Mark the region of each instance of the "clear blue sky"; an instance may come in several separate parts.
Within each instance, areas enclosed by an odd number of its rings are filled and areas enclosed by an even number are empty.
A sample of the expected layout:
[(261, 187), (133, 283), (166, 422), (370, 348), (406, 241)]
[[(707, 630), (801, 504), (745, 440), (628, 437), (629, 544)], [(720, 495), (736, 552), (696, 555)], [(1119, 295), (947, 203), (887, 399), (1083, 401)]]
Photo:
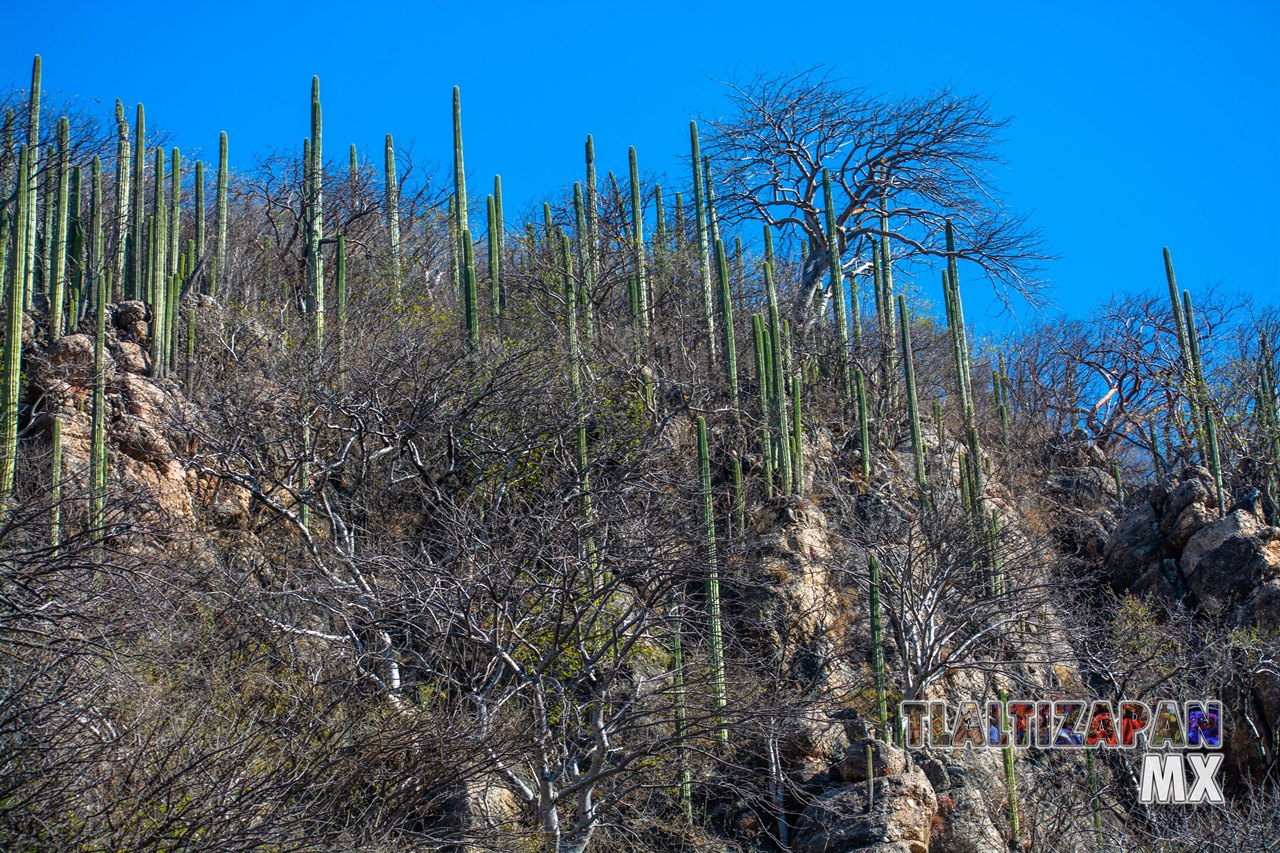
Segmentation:
[[(321, 75), (327, 152), (338, 157), (350, 142), (379, 158), (385, 132), (414, 145), (416, 158), (447, 163), (451, 155), (450, 92), (456, 83), (463, 93), (467, 164), (475, 192), (502, 173), (508, 209), (539, 201), (580, 176), (584, 136), (594, 133), (601, 167), (625, 174), (627, 146), (636, 145), (645, 172), (682, 175), (690, 114), (714, 114), (726, 105), (717, 77), (832, 63), (842, 75), (890, 95), (920, 93), (943, 83), (990, 96), (996, 114), (1013, 117), (1001, 153), (1009, 168), (997, 177), (1013, 208), (1030, 213), (1060, 260), (1047, 265), (1052, 300), (1076, 316), (1115, 290), (1163, 289), (1161, 246), (1171, 246), (1181, 285), (1194, 289), (1213, 282), (1275, 302), (1280, 281), (1280, 1), (1058, 4), (922, 2), (908, 4), (648, 3), (265, 3), (218, 4), (60, 3), (56, 19), (31, 3), (9, 4), (0, 60), (0, 85), (27, 86), (32, 55), (43, 54), (46, 91), (103, 103), (144, 101), (149, 123), (169, 129), (185, 152), (214, 151), (220, 129), (230, 136), (233, 169), (272, 147), (292, 150), (307, 136), (310, 75)], [(969, 298), (979, 314), (983, 292)]]

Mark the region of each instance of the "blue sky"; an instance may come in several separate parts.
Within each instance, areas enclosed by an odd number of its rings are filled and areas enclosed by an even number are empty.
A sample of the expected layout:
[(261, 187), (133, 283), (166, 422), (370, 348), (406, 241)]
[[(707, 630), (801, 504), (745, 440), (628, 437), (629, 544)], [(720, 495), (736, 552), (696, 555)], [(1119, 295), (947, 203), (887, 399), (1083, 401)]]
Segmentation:
[[(607, 4), (317, 3), (133, 4), (61, 2), (58, 31), (30, 2), (7, 9), (0, 86), (27, 86), (32, 55), (43, 54), (46, 91), (112, 105), (115, 98), (146, 103), (148, 123), (171, 130), (185, 154), (214, 151), (220, 129), (230, 134), (233, 169), (272, 147), (292, 150), (307, 135), (310, 75), (321, 75), (327, 152), (336, 157), (351, 143), (379, 158), (385, 132), (414, 145), (416, 159), (447, 163), (451, 155), (450, 88), (462, 86), (467, 165), (475, 193), (501, 172), (509, 210), (537, 202), (580, 177), (584, 136), (594, 133), (600, 167), (626, 174), (627, 146), (636, 145), (643, 171), (683, 177), (689, 115), (715, 114), (726, 106), (718, 78), (829, 63), (843, 76), (891, 96), (917, 94), (946, 83), (990, 97), (995, 114), (1013, 118), (999, 153), (1009, 166), (996, 176), (1012, 208), (1029, 213), (1058, 259), (1044, 270), (1057, 308), (1076, 317), (1116, 290), (1164, 289), (1161, 246), (1171, 247), (1182, 286), (1194, 289), (1216, 282), (1273, 303), (1280, 287), (1280, 3), (936, 3), (792, 7), (774, 2)], [(991, 297), (974, 283), (967, 299), (975, 316)]]

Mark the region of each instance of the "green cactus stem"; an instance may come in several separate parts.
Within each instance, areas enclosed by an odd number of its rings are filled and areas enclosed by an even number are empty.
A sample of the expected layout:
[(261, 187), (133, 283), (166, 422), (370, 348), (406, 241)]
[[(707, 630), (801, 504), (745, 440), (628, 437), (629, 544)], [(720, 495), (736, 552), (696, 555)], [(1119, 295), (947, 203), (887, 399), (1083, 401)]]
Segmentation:
[(194, 271), (202, 268), (204, 258), (207, 235), (205, 186), (205, 172), (203, 160), (197, 160), (195, 164), (194, 187), (194, 213), (195, 217), (194, 232), (195, 250), (190, 259), (189, 271)]
[[(466, 190), (463, 145), (460, 90), (456, 85), (453, 89), (453, 146), (454, 187), (453, 206), (454, 232), (458, 239), (462, 239), (462, 235), (468, 231), (468, 206)], [(467, 287), (465, 270), (459, 269), (457, 273), (458, 279), (457, 284), (459, 288)], [(465, 249), (459, 248), (459, 257), (465, 254)]]
[(42, 63), (40, 55), (36, 55), (33, 60), (32, 81), (29, 96), (27, 146), (28, 150), (26, 191), (27, 197), (27, 215), (24, 236), (25, 246), (23, 256), (24, 266), (15, 267), (15, 274), (20, 271), (25, 309), (30, 309), (34, 293), (37, 252), (36, 248), (38, 204), (38, 180), (40, 159), (39, 122), (40, 118)]
[(838, 354), (836, 368), (836, 374), (842, 399), (847, 400), (850, 395), (849, 366), (850, 344), (841, 259), (840, 232), (837, 220), (829, 170), (823, 168), (823, 182), (826, 241), (827, 241), (831, 299), (833, 304)]
[(579, 301), (583, 316), (584, 326), (583, 332), (585, 340), (589, 342), (593, 339), (595, 334), (591, 295), (594, 291), (594, 275), (590, 258), (590, 238), (586, 215), (586, 206), (581, 184), (574, 182), (574, 199), (575, 217), (578, 251), (577, 256), (578, 266), (582, 279), (582, 285), (579, 289)]
[(308, 310), (312, 316), (312, 330), (313, 344), (317, 353), (322, 352), (324, 343), (325, 291), (322, 247), (323, 235), (323, 165), (322, 142), (322, 115), (319, 78), (315, 75), (312, 80), (311, 99), (311, 134), (310, 138), (309, 185), (307, 193), (308, 224), (307, 257)]
[(695, 237), (702, 276), (702, 290), (704, 317), (708, 350), (708, 369), (714, 371), (717, 359), (716, 347), (715, 318), (711, 265), (710, 244), (708, 240), (708, 221), (707, 208), (703, 192), (703, 180), (698, 130), (696, 122), (690, 121), (691, 158), (696, 222), (696, 233)]
[(469, 348), (473, 351), (479, 348), (478, 299), (474, 260), (474, 249), (469, 229), (463, 229), (461, 240), (463, 275), (464, 327)]
[(7, 515), (13, 490), (16, 465), (22, 346), (22, 331), (24, 311), (23, 281), (28, 243), (27, 236), (30, 202), (30, 165), (28, 148), (25, 144), (20, 147), (15, 212), (11, 228), (14, 247), (14, 278), (5, 292), (5, 326), (2, 407), (0, 411), (0, 514)]
[(169, 263), (167, 273), (171, 276), (178, 272), (178, 262), (180, 251), (181, 210), (181, 158), (180, 151), (176, 146), (172, 151), (170, 169), (170, 211), (168, 219), (169, 227), (169, 238), (167, 252)]
[(919, 415), (913, 356), (910, 333), (910, 320), (904, 296), (898, 295), (897, 300), (899, 320), (901, 328), (901, 341), (904, 377), (906, 385), (908, 408), (916, 481), (922, 500), (927, 502), (929, 489), (926, 477), (924, 447)]
[(593, 283), (599, 280), (599, 261), (600, 257), (598, 219), (598, 200), (593, 137), (588, 135), (585, 145), (586, 175), (585, 198), (585, 216), (586, 254), (589, 267), (587, 279)]
[(681, 810), (687, 822), (692, 821), (692, 800), (691, 765), (687, 737), (687, 710), (684, 665), (682, 648), (683, 619), (680, 604), (674, 604), (669, 617), (671, 637), (671, 659), (670, 664), (674, 681), (675, 723), (674, 730), (675, 738), (678, 745), (678, 794)]
[(793, 494), (803, 498), (804, 492), (803, 436), (802, 419), (801, 388), (801, 378), (798, 371), (792, 377), (791, 463), (793, 483)]
[(716, 718), (715, 736), (723, 751), (728, 745), (728, 731), (726, 715), (727, 701), (724, 666), (723, 645), (715, 521), (706, 421), (700, 415), (697, 419), (697, 443), (699, 468), (701, 483), (704, 528), (707, 542), (708, 569), (706, 587), (709, 616), (709, 630), (714, 703)]
[(765, 499), (770, 501), (773, 497), (773, 469), (774, 449), (770, 426), (772, 401), (771, 382), (769, 377), (771, 354), (767, 351), (768, 341), (762, 316), (758, 314), (752, 314), (753, 341), (756, 359), (756, 373), (763, 427), (761, 431), (763, 480)]
[[(89, 265), (89, 282), (94, 291), (94, 323), (93, 388), (91, 418), (90, 464), (90, 513), (89, 524), (96, 551), (99, 550), (104, 533), (103, 527), (106, 497), (105, 408), (105, 362), (104, 355), (105, 341), (107, 290), (105, 277), (99, 273), (96, 256)], [(94, 234), (99, 233), (101, 224), (101, 203), (100, 161), (95, 155), (92, 174)], [(101, 240), (94, 240), (95, 249), (101, 245)]]
[(124, 297), (123, 287), (128, 275), (127, 268), (129, 249), (130, 197), (130, 154), (129, 127), (122, 102), (118, 98), (115, 105), (115, 116), (117, 129), (116, 146), (115, 197), (115, 208), (118, 213), (114, 227), (114, 251), (112, 267), (112, 278), (116, 291), (113, 298), (118, 300)]
[(643, 229), (643, 215), (642, 196), (635, 147), (630, 147), (629, 152), (631, 214), (631, 241), (632, 265), (636, 281), (637, 305), (642, 335), (647, 336), (650, 324), (650, 310), (648, 286), (645, 267), (646, 263)]
[(139, 103), (136, 108), (134, 129), (132, 207), (131, 221), (132, 235), (132, 256), (131, 271), (125, 295), (129, 298), (146, 300), (150, 298), (146, 291), (148, 250), (145, 199), (145, 117), (143, 104)]
[(855, 370), (855, 387), (859, 421), (859, 432), (862, 481), (869, 483), (871, 474), (871, 452), (869, 430), (869, 421), (867, 411), (867, 399), (864, 374), (860, 368)]
[(735, 528), (739, 535), (745, 534), (746, 524), (746, 499), (743, 481), (741, 459), (735, 455), (731, 460), (731, 472), (733, 492), (733, 519), (734, 523), (729, 526), (731, 534)]
[(723, 337), (726, 373), (732, 407), (737, 412), (739, 405), (739, 391), (734, 334), (733, 307), (723, 243), (717, 239), (715, 246), (718, 276), (721, 320), (723, 327)]
[(775, 440), (775, 463), (779, 472), (781, 489), (784, 495), (792, 492), (793, 478), (790, 454), (790, 430), (786, 399), (786, 381), (787, 369), (784, 364), (784, 352), (783, 331), (777, 299), (771, 231), (766, 224), (764, 230), (766, 254), (764, 267), (768, 305), (769, 350), (772, 362), (769, 366), (772, 372), (771, 391), (771, 416), (777, 428)]
[(871, 636), (872, 669), (875, 682), (876, 710), (880, 736), (886, 740), (890, 740), (885, 667), (882, 642), (882, 619), (880, 597), (881, 592), (879, 563), (875, 555), (871, 554), (868, 558), (869, 584), (868, 591), (868, 600)]
[(215, 211), (216, 243), (213, 269), (209, 276), (208, 295), (217, 299), (219, 285), (218, 276), (225, 276), (227, 268), (227, 230), (228, 216), (227, 212), (228, 194), (228, 136), (223, 130), (220, 134), (219, 147), (219, 166), (217, 176)]
[(64, 329), (64, 308), (67, 247), (69, 162), (70, 141), (68, 120), (64, 117), (58, 122), (58, 150), (57, 201), (54, 225), (55, 231), (52, 256), (52, 274), (50, 278), (49, 307), (49, 341), (58, 340)]
[(490, 193), (486, 198), (487, 229), (486, 233), (488, 269), (490, 284), (490, 313), (493, 326), (497, 330), (501, 317), (501, 306), (499, 268), (499, 253), (497, 233), (496, 206), (494, 196)]
[(1091, 810), (1095, 837), (1094, 841), (1095, 849), (1100, 850), (1104, 848), (1102, 838), (1103, 830), (1100, 799), (1097, 780), (1095, 753), (1098, 747), (1086, 748), (1086, 761)]
[(61, 507), (62, 497), (63, 463), (62, 419), (59, 413), (53, 412), (51, 416), (51, 463), (50, 508), (50, 544), (53, 555), (57, 554), (61, 539)]
[(1189, 291), (1183, 290), (1183, 311), (1186, 324), (1186, 334), (1192, 361), (1193, 398), (1203, 420), (1206, 447), (1202, 448), (1201, 458), (1213, 475), (1217, 494), (1218, 506), (1220, 516), (1225, 514), (1223, 479), (1217, 437), (1216, 419), (1211, 408), (1208, 393), (1208, 388), (1204, 373), (1198, 334), (1195, 325), (1195, 316)]
[[(1016, 847), (1020, 833), (1020, 827), (1013, 747), (1010, 742), (1003, 749), (1003, 758), (1011, 839)], [(1005, 731), (1009, 731), (1009, 723), (1006, 711), (1006, 694), (1002, 687), (998, 692), (1002, 718), (1002, 727)]]
[(337, 238), (335, 260), (335, 292), (336, 306), (337, 368), (339, 388), (344, 387), (346, 364), (347, 332), (347, 292), (345, 246), (345, 235), (339, 234)]
[(393, 305), (399, 305), (401, 297), (401, 245), (399, 211), (400, 199), (395, 148), (392, 134), (385, 134), (384, 157), (385, 208), (384, 221), (387, 237), (387, 243), (391, 266), (391, 292)]

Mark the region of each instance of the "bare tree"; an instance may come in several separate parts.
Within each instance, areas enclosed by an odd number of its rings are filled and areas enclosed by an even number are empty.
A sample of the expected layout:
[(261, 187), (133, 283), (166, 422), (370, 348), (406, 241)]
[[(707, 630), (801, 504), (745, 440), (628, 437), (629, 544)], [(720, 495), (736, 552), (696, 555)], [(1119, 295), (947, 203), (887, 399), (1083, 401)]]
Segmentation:
[(727, 82), (734, 111), (728, 117), (705, 120), (709, 133), (704, 149), (711, 159), (719, 214), (727, 223), (758, 218), (803, 240), (805, 260), (793, 310), (801, 321), (822, 313), (812, 304), (828, 266), (828, 238), (824, 226), (823, 170), (830, 170), (842, 263), (856, 272), (870, 267), (872, 242), (884, 237), (895, 260), (945, 256), (944, 220), (953, 220), (957, 257), (979, 264), (1005, 299), (1015, 295), (1034, 302), (1040, 289), (1034, 277), (1037, 262), (1044, 259), (1039, 233), (1005, 209), (990, 173), (1000, 163), (994, 150), (1008, 121), (993, 115), (987, 100), (946, 87), (925, 96), (891, 100), (834, 77), (831, 69), (821, 66), (793, 73), (758, 74), (745, 82)]

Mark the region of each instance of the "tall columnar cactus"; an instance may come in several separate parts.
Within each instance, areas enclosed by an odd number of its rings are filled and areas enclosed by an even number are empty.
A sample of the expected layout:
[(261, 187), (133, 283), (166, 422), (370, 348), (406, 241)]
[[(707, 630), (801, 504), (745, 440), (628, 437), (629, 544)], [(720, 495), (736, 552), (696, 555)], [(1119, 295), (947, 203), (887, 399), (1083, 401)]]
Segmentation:
[(1220, 516), (1225, 514), (1223, 479), (1217, 437), (1216, 419), (1210, 404), (1201, 355), (1199, 338), (1195, 325), (1195, 316), (1189, 291), (1183, 290), (1183, 311), (1185, 319), (1187, 340), (1192, 362), (1192, 395), (1203, 420), (1205, 444), (1200, 457), (1210, 470), (1214, 479)]
[[(1163, 247), (1163, 256), (1170, 301), (1171, 316), (1177, 341), (1180, 360), (1181, 384), (1187, 397), (1191, 414), (1191, 426), (1189, 433), (1192, 440), (1199, 434), (1199, 426), (1201, 419), (1198, 409), (1198, 399), (1194, 393), (1187, 393), (1187, 389), (1191, 389), (1195, 383), (1192, 353), (1187, 331), (1186, 321), (1182, 308), (1174, 269), (1169, 248)], [(1183, 431), (1179, 423), (1179, 432)]]
[[(67, 283), (69, 303), (68, 324), (70, 328), (75, 328), (90, 303), (91, 296), (84, 287), (84, 224), (81, 214), (82, 178), (81, 167), (72, 167), (72, 175), (67, 185)], [(119, 280), (115, 279), (115, 287), (120, 288)]]
[(881, 589), (879, 564), (875, 555), (871, 554), (868, 559), (869, 581), (868, 599), (871, 637), (872, 666), (875, 686), (877, 720), (880, 734), (885, 740), (889, 740), (886, 677), (883, 650), (880, 593)]
[(969, 451), (973, 491), (971, 496), (974, 507), (978, 510), (974, 518), (979, 521), (985, 517), (984, 504), (984, 475), (981, 462), (982, 458), (970, 372), (970, 363), (961, 296), (958, 281), (957, 255), (952, 224), (946, 221), (946, 239), (948, 266), (943, 279), (946, 310), (956, 364), (957, 382), (961, 404), (962, 415)]
[[(93, 387), (91, 420), (89, 506), (89, 525), (93, 541), (99, 545), (104, 534), (103, 527), (106, 498), (105, 409), (105, 343), (107, 290), (105, 277), (98, 268), (97, 258), (91, 257), (88, 279), (94, 292), (94, 324)], [(101, 222), (101, 203), (100, 160), (95, 156), (91, 180), (95, 202), (93, 206), (94, 234), (99, 233)], [(95, 248), (101, 245), (101, 240), (94, 240), (90, 242)]]
[(791, 464), (793, 484), (793, 494), (803, 497), (804, 491), (803, 436), (801, 392), (801, 379), (799, 371), (792, 375), (792, 413), (791, 436)]
[(50, 519), (50, 546), (55, 556), (61, 541), (61, 514), (63, 467), (62, 421), (60, 413), (51, 412), (51, 423)]
[[(1276, 379), (1274, 373), (1274, 356), (1268, 338), (1264, 331), (1260, 336), (1258, 375), (1258, 387), (1255, 398), (1254, 416), (1256, 433), (1263, 449), (1264, 458), (1269, 459), (1266, 465), (1268, 493), (1274, 498), (1280, 494), (1280, 409), (1277, 405)], [(1268, 523), (1275, 527), (1277, 521), (1274, 509), (1269, 509)]]
[(112, 278), (115, 290), (114, 298), (119, 299), (124, 295), (123, 287), (127, 277), (126, 266), (128, 253), (130, 197), (130, 156), (129, 127), (122, 102), (117, 99), (115, 109), (117, 129), (116, 167), (115, 178), (115, 207), (117, 212), (114, 229), (114, 243), (115, 249), (112, 266)]
[(3, 396), (0, 400), (0, 475), (0, 513), (7, 514), (13, 489), (16, 464), (22, 345), (22, 329), (24, 312), (23, 277), (26, 267), (27, 235), (30, 201), (29, 189), (30, 177), (29, 149), (25, 144), (20, 147), (15, 210), (12, 227), (14, 250), (14, 277), (6, 292), (3, 380)]
[[(453, 214), (456, 239), (460, 240), (469, 227), (467, 218), (468, 208), (465, 180), (465, 170), (463, 154), (463, 145), (460, 90), (456, 85), (453, 89), (453, 162), (454, 181)], [(466, 288), (465, 273), (464, 269), (457, 269), (457, 287)], [(458, 259), (463, 260), (465, 249), (458, 247)]]
[(1098, 746), (1086, 748), (1086, 761), (1091, 810), (1095, 837), (1094, 842), (1096, 849), (1101, 850), (1103, 829), (1100, 798), (1098, 789), (1095, 756)]
[(181, 161), (180, 148), (174, 147), (172, 151), (170, 169), (170, 199), (168, 255), (168, 275), (172, 276), (178, 272), (178, 263), (181, 250)]
[(586, 244), (585, 253), (589, 269), (589, 280), (593, 282), (598, 281), (600, 256), (598, 222), (598, 198), (593, 139), (589, 134), (585, 144), (586, 175), (585, 194), (585, 234)]
[(39, 129), (41, 102), (41, 79), (42, 59), (37, 54), (33, 59), (32, 80), (29, 95), (27, 144), (28, 152), (26, 193), (28, 209), (25, 236), (24, 266), (14, 268), (20, 271), (25, 308), (30, 308), (34, 292), (36, 259), (36, 223), (38, 207), (38, 185), (37, 176), (39, 172), (40, 156)]
[[(499, 314), (505, 313), (507, 302), (507, 288), (504, 280), (505, 250), (505, 223), (503, 209), (503, 203), (502, 184), (500, 175), (495, 175), (493, 192), (495, 207), (496, 242), (498, 261), (497, 272), (498, 276)], [(588, 323), (588, 336), (590, 333), (590, 323)]]
[(777, 428), (775, 443), (775, 462), (779, 472), (782, 494), (792, 493), (793, 479), (790, 451), (790, 426), (788, 418), (785, 357), (784, 352), (783, 331), (777, 299), (771, 231), (766, 224), (764, 231), (766, 255), (764, 265), (768, 310), (769, 351), (773, 362), (770, 366), (772, 374), (771, 416)]
[(715, 205), (713, 183), (711, 179), (710, 160), (706, 157), (702, 157), (702, 176), (708, 228), (708, 239), (712, 245), (721, 238), (718, 217)]
[(740, 457), (734, 456), (730, 460), (731, 467), (733, 510), (729, 527), (731, 535), (735, 529), (739, 535), (745, 534), (746, 524), (746, 496), (743, 481), (741, 461)]
[(849, 357), (849, 333), (841, 258), (840, 231), (836, 214), (829, 169), (823, 168), (823, 179), (826, 241), (827, 239), (831, 297), (833, 304), (838, 352), (836, 374), (842, 399), (847, 400), (850, 394)]
[(771, 355), (768, 351), (768, 338), (765, 332), (765, 326), (761, 314), (752, 314), (752, 328), (756, 367), (756, 375), (763, 426), (761, 433), (761, 450), (765, 499), (770, 501), (773, 497), (773, 467), (774, 452), (772, 432), (770, 427), (772, 406)]
[(194, 232), (195, 250), (190, 254), (188, 273), (193, 272), (201, 267), (205, 254), (207, 235), (205, 184), (205, 172), (203, 160), (197, 160), (195, 164), (194, 187), (194, 213), (195, 217)]
[(346, 339), (347, 311), (347, 297), (345, 235), (339, 234), (337, 238), (335, 260), (335, 281), (337, 353), (337, 368), (339, 388), (342, 388), (345, 380), (347, 343)]
[(399, 209), (400, 198), (394, 142), (392, 134), (386, 134), (384, 150), (384, 167), (385, 201), (384, 221), (387, 235), (388, 251), (391, 263), (391, 289), (393, 305), (398, 305), (400, 300), (401, 274), (401, 263)]
[(1005, 366), (1004, 353), (999, 353), (998, 358), (998, 366), (993, 375), (993, 382), (1003, 443), (1007, 446), (1010, 440), (1010, 420), (1009, 415), (1010, 409), (1008, 387), (1008, 376)]
[(669, 617), (671, 637), (671, 667), (674, 683), (675, 722), (674, 731), (677, 746), (679, 782), (678, 787), (678, 798), (686, 821), (692, 821), (692, 796), (690, 751), (686, 743), (687, 731), (687, 709), (684, 664), (682, 647), (683, 615), (678, 603), (673, 607)]
[[(1003, 747), (1003, 758), (1011, 839), (1016, 847), (1020, 833), (1020, 825), (1014, 759), (1014, 748), (1011, 742)], [(1002, 729), (1008, 731), (1009, 723), (1006, 711), (1006, 693), (1002, 687), (998, 692), (1000, 711), (1002, 718)]]
[(882, 161), (879, 168), (880, 184), (880, 233), (878, 254), (882, 293), (888, 322), (888, 333), (892, 338), (894, 317), (893, 308), (894, 293), (892, 255), (889, 224), (890, 209), (889, 204), (889, 192), (890, 180), (887, 167)]
[(50, 278), (49, 303), (49, 338), (52, 342), (62, 335), (64, 324), (64, 309), (68, 213), (68, 189), (70, 170), (69, 159), (70, 141), (68, 120), (63, 116), (58, 123), (58, 192), (54, 226), (55, 230), (52, 257), (52, 274)]
[(474, 257), (474, 249), (469, 228), (465, 229), (461, 236), (463, 297), (464, 317), (464, 329), (469, 349), (475, 351), (479, 346), (479, 336), (478, 299)]
[[(0, 193), (7, 198), (13, 190), (14, 180), (13, 169), (15, 164), (9, 155), (15, 150), (16, 128), (16, 116), (13, 108), (9, 107), (5, 111), (4, 117), (0, 125), (0, 149), (5, 153), (5, 157), (0, 157)], [(8, 202), (4, 205), (7, 209)]]
[(659, 183), (654, 186), (655, 218), (655, 228), (652, 249), (654, 264), (654, 280), (651, 301), (656, 304), (661, 299), (666, 288), (670, 287), (669, 248), (669, 235), (665, 213), (663, 189)]
[(924, 447), (919, 415), (913, 356), (910, 333), (910, 321), (904, 296), (898, 295), (897, 302), (901, 333), (902, 355), (906, 388), (916, 482), (923, 500), (928, 502), (928, 488), (924, 460)]
[[(581, 359), (577, 325), (578, 301), (569, 236), (562, 234), (561, 262), (568, 370), (573, 401), (575, 425), (576, 473), (575, 479), (580, 496), (583, 519), (589, 526), (592, 519), (592, 503), (589, 479), (585, 396), (581, 378)], [(592, 569), (593, 582), (608, 583), (605, 579), (596, 578), (596, 557), (594, 543), (589, 533), (587, 545), (588, 562)]]
[(696, 122), (690, 121), (691, 157), (696, 223), (696, 241), (702, 276), (702, 286), (703, 306), (707, 340), (709, 369), (714, 370), (717, 358), (716, 353), (715, 315), (712, 280), (710, 246), (708, 239), (708, 223), (707, 210), (703, 193), (703, 182), (698, 131)]
[(871, 470), (870, 472), (871, 454), (867, 400), (864, 374), (859, 367), (855, 372), (855, 387), (859, 421), (859, 431), (861, 462), (861, 472), (864, 482), (870, 482)]
[(151, 304), (152, 320), (151, 326), (152, 376), (163, 377), (167, 372), (167, 347), (166, 333), (169, 327), (167, 314), (168, 298), (166, 250), (168, 243), (166, 220), (167, 214), (164, 184), (165, 168), (164, 148), (157, 147), (155, 154), (151, 221), (152, 225), (149, 240), (151, 255), (149, 275), (148, 300)]
[(310, 160), (308, 173), (310, 184), (307, 191), (308, 217), (307, 264), (308, 286), (308, 309), (312, 316), (312, 328), (313, 342), (317, 352), (322, 351), (324, 342), (325, 292), (322, 246), (323, 236), (323, 165), (322, 142), (322, 114), (318, 76), (313, 76), (311, 95), (311, 115)]
[(637, 291), (638, 310), (642, 334), (647, 334), (650, 323), (650, 310), (648, 286), (645, 267), (646, 263), (643, 229), (643, 213), (642, 196), (635, 147), (630, 147), (629, 152), (631, 214), (631, 242), (632, 264), (637, 284)]
[(725, 713), (727, 701), (724, 667), (723, 644), (715, 519), (706, 422), (700, 415), (697, 419), (697, 444), (702, 496), (703, 520), (707, 544), (708, 569), (706, 587), (709, 616), (709, 627), (714, 706), (716, 714), (716, 727), (715, 736), (723, 749), (728, 747), (728, 731)]
[(125, 293), (126, 298), (145, 300), (149, 298), (146, 292), (148, 250), (147, 219), (145, 204), (145, 172), (146, 168), (145, 153), (145, 117), (143, 104), (139, 103), (136, 107), (135, 122), (134, 126), (132, 208), (131, 218), (132, 238), (131, 248), (132, 252), (130, 280)]
[(739, 405), (739, 392), (735, 346), (732, 297), (730, 290), (728, 272), (723, 243), (717, 239), (715, 246), (719, 284), (720, 310), (724, 336), (724, 349), (726, 373), (732, 406), (736, 412)]
[(584, 326), (584, 338), (589, 342), (594, 338), (594, 325), (591, 296), (594, 291), (594, 275), (590, 258), (591, 253), (589, 232), (587, 224), (585, 199), (580, 182), (574, 182), (574, 197), (575, 219), (578, 251), (577, 255), (578, 267), (582, 280), (582, 285), (579, 289), (579, 301), (583, 316)]
[(490, 290), (490, 314), (495, 331), (498, 327), (501, 319), (501, 289), (499, 267), (498, 229), (495, 197), (490, 193), (486, 198), (487, 226), (486, 234), (487, 242), (487, 254)]
[(219, 166), (217, 175), (215, 224), (217, 229), (214, 266), (209, 277), (208, 295), (217, 298), (219, 277), (225, 278), (227, 274), (227, 238), (228, 168), (228, 141), (226, 131), (220, 133), (219, 150)]

